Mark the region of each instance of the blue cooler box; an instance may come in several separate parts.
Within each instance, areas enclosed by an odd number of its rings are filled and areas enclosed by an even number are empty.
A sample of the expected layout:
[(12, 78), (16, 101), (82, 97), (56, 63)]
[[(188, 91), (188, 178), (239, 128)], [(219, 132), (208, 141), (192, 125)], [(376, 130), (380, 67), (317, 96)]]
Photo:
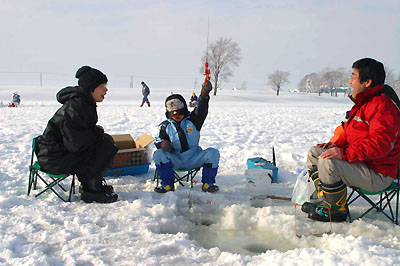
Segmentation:
[(141, 165), (124, 167), (120, 168), (117, 168), (106, 171), (105, 176), (110, 177), (114, 177), (130, 175), (135, 175), (144, 174), (148, 172), (150, 163), (146, 163), (148, 164)]
[(263, 158), (259, 157), (255, 157), (257, 158), (251, 158), (247, 159), (247, 165), (248, 169), (267, 169), (272, 170), (272, 182), (274, 182), (274, 183), (278, 181), (278, 168), (268, 161)]

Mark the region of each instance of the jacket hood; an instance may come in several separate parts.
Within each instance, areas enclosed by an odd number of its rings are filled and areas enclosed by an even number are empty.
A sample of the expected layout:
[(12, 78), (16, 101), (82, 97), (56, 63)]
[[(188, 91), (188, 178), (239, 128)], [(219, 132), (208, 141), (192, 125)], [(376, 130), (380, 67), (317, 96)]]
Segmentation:
[(96, 105), (96, 104), (92, 96), (89, 91), (84, 89), (79, 86), (71, 86), (64, 88), (57, 93), (56, 97), (58, 102), (62, 104), (75, 97), (81, 97), (87, 101), (88, 103)]

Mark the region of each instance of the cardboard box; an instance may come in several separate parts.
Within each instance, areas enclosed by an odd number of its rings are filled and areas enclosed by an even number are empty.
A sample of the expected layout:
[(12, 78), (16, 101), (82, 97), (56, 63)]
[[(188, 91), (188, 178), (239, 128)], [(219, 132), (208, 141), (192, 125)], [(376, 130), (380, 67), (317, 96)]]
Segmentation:
[(151, 156), (149, 146), (154, 140), (154, 138), (146, 134), (142, 135), (135, 140), (134, 141), (130, 134), (124, 134), (120, 135), (112, 135), (115, 142), (119, 149), (119, 150), (114, 159), (114, 168), (120, 168), (134, 166), (143, 165), (149, 163)]
[(112, 139), (113, 138), (115, 143), (120, 150), (125, 149), (129, 149), (136, 148), (136, 146), (135, 142), (130, 134), (121, 134), (117, 135), (112, 135)]

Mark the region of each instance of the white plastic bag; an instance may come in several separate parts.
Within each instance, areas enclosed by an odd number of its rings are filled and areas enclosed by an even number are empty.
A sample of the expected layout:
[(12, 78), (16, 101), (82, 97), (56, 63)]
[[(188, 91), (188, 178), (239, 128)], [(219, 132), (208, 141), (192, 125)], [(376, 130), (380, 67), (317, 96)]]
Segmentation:
[(307, 170), (303, 170), (298, 176), (296, 182), (292, 195), (292, 201), (293, 203), (302, 204), (309, 201), (310, 200), (310, 196), (314, 193), (315, 189), (315, 187), (311, 179), (310, 181), (309, 179)]

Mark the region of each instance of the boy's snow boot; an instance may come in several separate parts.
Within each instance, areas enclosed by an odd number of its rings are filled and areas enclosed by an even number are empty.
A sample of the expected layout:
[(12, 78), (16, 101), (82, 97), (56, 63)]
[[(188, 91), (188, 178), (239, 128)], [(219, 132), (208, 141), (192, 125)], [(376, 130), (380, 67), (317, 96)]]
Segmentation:
[(210, 164), (208, 164), (203, 166), (202, 175), (202, 183), (203, 183), (202, 187), (202, 191), (205, 192), (209, 192), (213, 193), (219, 191), (219, 187), (216, 185), (215, 184), (215, 178), (217, 174), (218, 168), (218, 167), (213, 168), (212, 169)]
[(172, 163), (161, 163), (160, 165), (156, 165), (156, 167), (159, 177), (161, 180), (161, 186), (155, 188), (154, 191), (158, 193), (165, 193), (169, 191), (174, 191), (174, 184), (175, 176)]
[(117, 201), (119, 195), (111, 193), (110, 194), (106, 193), (104, 188), (103, 187), (102, 182), (102, 178), (94, 178), (87, 181), (83, 183), (82, 182), (83, 188), (81, 195), (81, 199), (85, 202), (89, 203), (93, 202), (102, 203), (111, 203)]
[(219, 191), (219, 187), (217, 185), (211, 184), (211, 185), (207, 183), (203, 183), (202, 187), (202, 191), (204, 192), (208, 192), (213, 193)]
[(315, 165), (313, 168), (308, 170), (308, 173), (309, 177), (312, 181), (314, 186), (315, 186), (315, 190), (313, 194), (312, 194), (310, 198), (310, 202), (306, 202), (302, 204), (301, 210), (306, 213), (309, 213), (310, 210), (317, 207), (318, 205), (322, 203), (322, 200), (321, 183), (319, 179), (318, 173), (318, 169)]
[(341, 181), (333, 184), (325, 184), (321, 182), (321, 189), (323, 193), (324, 197), (323, 204), (311, 209), (308, 214), (308, 218), (319, 221), (326, 222), (342, 222), (346, 220), (348, 215), (347, 206), (347, 186)]
[(150, 107), (150, 103), (149, 102), (147, 103), (148, 107)]
[(169, 191), (174, 191), (174, 186), (167, 185), (165, 186), (161, 186), (154, 188), (154, 191), (158, 193), (167, 193)]

